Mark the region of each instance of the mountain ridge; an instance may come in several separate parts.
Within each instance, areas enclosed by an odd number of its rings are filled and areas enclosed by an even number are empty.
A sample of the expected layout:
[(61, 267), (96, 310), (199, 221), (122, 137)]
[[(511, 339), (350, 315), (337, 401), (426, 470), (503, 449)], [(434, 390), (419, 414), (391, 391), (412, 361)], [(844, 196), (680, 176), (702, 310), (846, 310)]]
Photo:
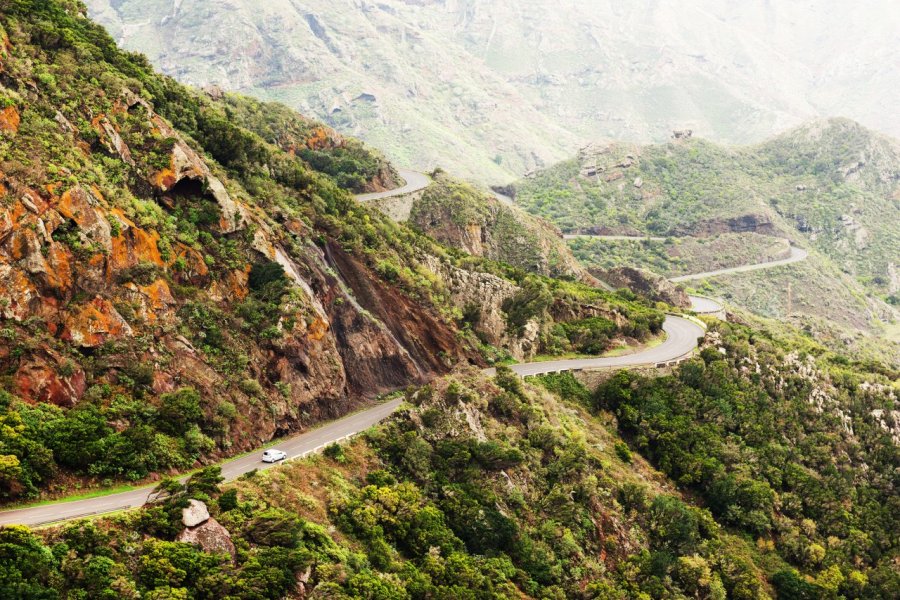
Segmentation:
[(833, 0), (816, 0), (810, 5), (777, 4), (756, 0), (736, 6), (705, 0), (685, 2), (576, 3), (458, 1), (420, 2), (278, 2), (256, 12), (245, 0), (220, 0), (202, 9), (160, 0), (148, 3), (91, 0), (92, 14), (113, 30), (125, 47), (146, 52), (166, 72), (196, 85), (214, 83), (292, 105), (385, 150), (397, 162), (426, 171), (438, 166), (485, 184), (505, 183), (531, 169), (559, 161), (586, 140), (621, 139), (643, 143), (662, 142), (673, 129), (687, 129), (724, 143), (751, 143), (820, 115), (846, 115), (881, 130), (900, 135), (889, 116), (898, 102), (897, 57), (886, 50), (899, 44), (900, 12), (891, 2), (877, 2), (853, 9)]

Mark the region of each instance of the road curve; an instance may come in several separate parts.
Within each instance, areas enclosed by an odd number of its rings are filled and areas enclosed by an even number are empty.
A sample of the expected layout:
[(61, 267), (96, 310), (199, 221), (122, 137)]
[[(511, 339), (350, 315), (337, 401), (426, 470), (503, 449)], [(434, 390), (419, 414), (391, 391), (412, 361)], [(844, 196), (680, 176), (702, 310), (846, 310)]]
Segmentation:
[[(782, 266), (806, 260), (809, 252), (801, 248), (791, 245), (789, 257), (783, 259), (704, 272), (669, 278), (673, 282), (679, 282), (695, 280), (735, 273), (745, 272)], [(640, 241), (646, 240), (657, 241), (663, 241), (668, 238), (644, 236), (604, 235), (584, 234), (564, 234), (563, 238), (567, 240), (582, 238), (593, 238), (617, 241), (625, 240)]]
[(707, 315), (719, 313), (724, 310), (724, 305), (708, 297), (691, 295), (688, 297), (691, 301), (691, 310), (698, 314), (705, 314)]
[[(630, 354), (611, 357), (587, 358), (547, 361), (510, 365), (512, 370), (523, 377), (557, 372), (588, 369), (638, 367), (673, 361), (689, 355), (697, 346), (698, 339), (704, 335), (704, 328), (696, 322), (680, 317), (669, 315), (662, 326), (668, 337), (662, 344)], [(495, 369), (488, 369), (484, 372), (489, 375), (495, 374)]]
[[(677, 316), (668, 316), (663, 325), (668, 338), (660, 345), (631, 354), (612, 357), (563, 360), (518, 364), (510, 367), (516, 373), (526, 376), (565, 371), (609, 367), (635, 367), (673, 361), (688, 355), (697, 347), (698, 338), (703, 335), (703, 328), (695, 322)], [(62, 500), (55, 503), (0, 512), (0, 526), (15, 524), (35, 526), (138, 507), (145, 503), (154, 486), (149, 486), (130, 491), (74, 501)], [(401, 399), (394, 399), (277, 443), (278, 448), (286, 452), (289, 459), (306, 456), (331, 443), (337, 442), (367, 429), (387, 418), (401, 405)], [(226, 480), (231, 480), (255, 469), (262, 470), (276, 466), (260, 462), (260, 449), (222, 464), (222, 473)], [(485, 374), (495, 375), (495, 369), (485, 369)]]
[(790, 254), (788, 258), (778, 260), (711, 271), (687, 275), (671, 278), (670, 281), (675, 282), (679, 282), (702, 279), (728, 274), (745, 272), (776, 267), (790, 264), (806, 260), (808, 256), (808, 252), (802, 248), (790, 246)]
[(431, 184), (431, 179), (425, 174), (414, 171), (403, 169), (397, 169), (398, 174), (405, 180), (406, 184), (402, 187), (387, 191), (355, 195), (357, 201), (363, 202), (403, 195), (419, 191)]
[[(62, 501), (55, 503), (0, 512), (0, 526), (16, 524), (35, 526), (143, 506), (155, 486), (148, 486), (129, 491), (75, 501)], [(278, 443), (278, 448), (287, 453), (289, 459), (306, 456), (331, 443), (339, 441), (363, 431), (385, 419), (401, 405), (401, 399), (394, 399), (340, 419)], [(222, 473), (226, 480), (231, 480), (254, 469), (261, 470), (271, 468), (278, 464), (262, 463), (260, 457), (261, 449), (221, 464)]]

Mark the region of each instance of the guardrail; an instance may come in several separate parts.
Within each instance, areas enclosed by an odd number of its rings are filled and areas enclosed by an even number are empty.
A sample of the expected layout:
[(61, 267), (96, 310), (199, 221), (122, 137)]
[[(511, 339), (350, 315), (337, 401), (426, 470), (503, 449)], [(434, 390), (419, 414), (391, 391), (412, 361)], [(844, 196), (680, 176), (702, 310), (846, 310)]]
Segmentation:
[(360, 434), (362, 432), (354, 432), (356, 433), (347, 434), (332, 441), (326, 443), (320, 444), (312, 449), (306, 450), (298, 455), (289, 457), (272, 466), (279, 466), (287, 463), (306, 458), (311, 455), (316, 454), (325, 448), (332, 445), (344, 442)]
[(112, 508), (110, 509), (96, 510), (69, 516), (58, 517), (35, 523), (29, 527), (33, 528), (37, 527), (41, 527), (55, 523), (95, 516), (117, 512), (123, 510), (122, 508)]

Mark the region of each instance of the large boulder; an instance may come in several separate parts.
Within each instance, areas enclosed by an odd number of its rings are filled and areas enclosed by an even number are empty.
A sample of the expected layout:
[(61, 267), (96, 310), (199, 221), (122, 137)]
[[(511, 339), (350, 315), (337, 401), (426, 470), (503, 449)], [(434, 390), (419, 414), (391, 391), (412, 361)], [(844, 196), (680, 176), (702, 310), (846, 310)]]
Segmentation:
[(212, 554), (227, 553), (233, 561), (236, 556), (236, 550), (228, 530), (213, 518), (209, 518), (207, 513), (207, 518), (203, 523), (193, 527), (186, 527), (177, 537), (175, 541), (198, 545), (204, 552)]
[(182, 522), (187, 528), (194, 527), (203, 523), (210, 519), (210, 515), (204, 502), (193, 499), (189, 500), (189, 506), (182, 510)]

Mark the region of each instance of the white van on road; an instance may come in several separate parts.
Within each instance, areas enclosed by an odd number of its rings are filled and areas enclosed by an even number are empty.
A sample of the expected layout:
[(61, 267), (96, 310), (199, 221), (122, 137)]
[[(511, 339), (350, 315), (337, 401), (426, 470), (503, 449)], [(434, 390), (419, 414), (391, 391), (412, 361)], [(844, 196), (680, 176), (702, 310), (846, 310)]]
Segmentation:
[(276, 449), (268, 449), (263, 452), (262, 461), (268, 463), (272, 463), (283, 460), (287, 458), (286, 452)]

